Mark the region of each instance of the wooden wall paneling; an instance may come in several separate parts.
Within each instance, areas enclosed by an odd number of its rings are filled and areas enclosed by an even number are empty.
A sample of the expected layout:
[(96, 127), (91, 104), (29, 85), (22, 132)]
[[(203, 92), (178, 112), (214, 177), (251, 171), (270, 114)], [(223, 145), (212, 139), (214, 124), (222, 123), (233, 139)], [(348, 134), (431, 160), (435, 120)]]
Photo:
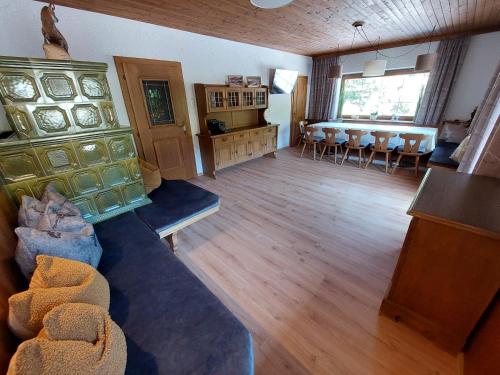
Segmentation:
[(8, 306), (8, 299), (11, 295), (27, 288), (26, 282), (22, 277), (13, 258), (17, 239), (13, 231), (17, 223), (17, 210), (5, 193), (3, 189), (0, 189), (0, 373), (5, 373), (12, 354), (14, 353), (18, 344), (17, 340), (12, 334), (7, 326)]
[(375, 43), (380, 36), (380, 49), (426, 41), (435, 26), (434, 39), (440, 39), (470, 33), (493, 31), (500, 29), (500, 12), (498, 0), (383, 0), (341, 1), (320, 1), (296, 0), (288, 6), (282, 8), (267, 10), (255, 8), (246, 0), (221, 0), (216, 2), (173, 0), (151, 0), (143, 3), (131, 0), (117, 0), (113, 1), (97, 0), (91, 2), (80, 0), (54, 0), (57, 4), (122, 17), (207, 35), (308, 55), (315, 55), (338, 52), (343, 53), (357, 51), (373, 50), (372, 46), (358, 36), (351, 51), (351, 42), (353, 33), (352, 22), (359, 20), (365, 20), (365, 29), (371, 41)]

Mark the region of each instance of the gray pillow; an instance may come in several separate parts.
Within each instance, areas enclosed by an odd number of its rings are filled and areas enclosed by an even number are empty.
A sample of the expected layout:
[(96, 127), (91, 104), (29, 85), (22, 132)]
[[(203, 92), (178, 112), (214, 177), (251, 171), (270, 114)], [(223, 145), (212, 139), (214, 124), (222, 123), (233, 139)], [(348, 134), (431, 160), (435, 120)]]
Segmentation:
[(40, 217), (45, 211), (46, 205), (35, 198), (26, 195), (22, 197), (22, 202), (18, 212), (18, 225), (25, 227), (36, 228)]
[(26, 278), (30, 279), (35, 268), (36, 264), (35, 259), (37, 255), (47, 255), (59, 257), (83, 262), (97, 268), (102, 253), (102, 249), (98, 241), (91, 224), (87, 224), (80, 232), (43, 231), (36, 229), (24, 227), (19, 227), (14, 230), (18, 237), (18, 242), (15, 255), (15, 259)]
[(50, 200), (60, 205), (62, 210), (63, 209), (76, 214), (80, 214), (80, 211), (77, 206), (70, 202), (67, 198), (60, 194), (52, 183), (49, 183), (45, 188), (44, 192), (41, 198), (41, 203), (47, 204)]
[(80, 215), (66, 209), (61, 209), (60, 205), (52, 201), (49, 201), (45, 208), (45, 212), (40, 215), (36, 229), (44, 231), (76, 232), (82, 232), (88, 224)]

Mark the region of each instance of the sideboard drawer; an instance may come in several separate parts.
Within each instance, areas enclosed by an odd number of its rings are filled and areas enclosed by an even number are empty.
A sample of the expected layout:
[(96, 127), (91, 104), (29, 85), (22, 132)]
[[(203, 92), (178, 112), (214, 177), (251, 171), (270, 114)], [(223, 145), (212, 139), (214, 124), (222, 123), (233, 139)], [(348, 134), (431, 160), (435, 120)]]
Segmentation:
[(216, 138), (215, 140), (215, 144), (218, 145), (228, 143), (230, 143), (234, 141), (234, 137), (232, 136), (223, 136), (225, 137)]
[(234, 141), (238, 141), (248, 139), (250, 137), (250, 133), (248, 132), (243, 132), (234, 135)]
[(276, 129), (275, 127), (270, 127), (272, 128), (268, 128), (264, 129), (264, 133), (266, 134), (275, 133)]

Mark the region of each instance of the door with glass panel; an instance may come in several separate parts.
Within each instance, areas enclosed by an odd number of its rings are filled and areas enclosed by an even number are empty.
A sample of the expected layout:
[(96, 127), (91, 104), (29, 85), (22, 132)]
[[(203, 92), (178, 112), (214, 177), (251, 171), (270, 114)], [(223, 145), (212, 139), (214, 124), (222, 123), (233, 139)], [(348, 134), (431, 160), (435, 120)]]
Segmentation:
[(184, 85), (181, 64), (176, 62), (118, 57), (114, 57), (129, 118), (134, 131), (139, 152), (145, 160), (158, 166), (161, 172), (162, 177), (168, 179), (189, 179), (195, 175), (194, 153)]

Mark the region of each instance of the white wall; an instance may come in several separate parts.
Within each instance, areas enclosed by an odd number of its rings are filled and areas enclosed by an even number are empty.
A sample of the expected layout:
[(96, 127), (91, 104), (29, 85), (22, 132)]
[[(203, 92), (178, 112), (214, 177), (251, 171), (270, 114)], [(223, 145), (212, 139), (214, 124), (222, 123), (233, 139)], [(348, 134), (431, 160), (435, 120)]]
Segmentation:
[[(282, 68), (299, 71), (302, 75), (310, 75), (311, 58), (261, 47), (201, 35), (129, 20), (57, 6), (56, 13), (60, 21), (58, 27), (68, 41), (71, 55), (73, 59), (104, 62), (109, 64), (108, 80), (121, 125), (130, 125), (113, 60), (113, 56), (123, 56), (178, 61), (182, 64), (198, 172), (202, 171), (198, 142), (196, 135), (199, 130), (193, 83), (224, 83), (228, 74), (241, 74), (245, 76), (260, 75), (264, 84), (268, 84), (270, 68)], [(44, 4), (28, 0), (0, 0), (0, 22), (2, 35), (0, 39), (0, 55), (28, 57), (43, 57), (39, 13)], [(274, 114), (272, 119), (279, 120), (280, 126), (278, 147), (286, 147), (289, 142), (291, 103), (290, 95), (270, 95), (269, 106)], [(0, 127), (8, 127), (4, 113), (0, 113)]]
[[(469, 119), (471, 111), (481, 103), (500, 58), (500, 31), (491, 33), (472, 36), (468, 52), (452, 93), (445, 114), (445, 119)], [(416, 56), (423, 53), (427, 53), (428, 43), (420, 45), (408, 46), (382, 50), (382, 53), (396, 58), (387, 59), (387, 70), (410, 68), (415, 67)], [(364, 62), (375, 58), (375, 51), (343, 56), (343, 74), (363, 72)], [(438, 42), (433, 42), (429, 51), (434, 52), (437, 48)], [(336, 88), (340, 93), (340, 84)], [(406, 56), (399, 56), (408, 52)], [(333, 114), (336, 115), (336, 107)]]
[(496, 70), (497, 65), (500, 60), (500, 32), (484, 34), (477, 35), (472, 37), (470, 46), (459, 76), (456, 82), (445, 113), (445, 119), (470, 119), (470, 114), (474, 108), (480, 104), (484, 97), (489, 84)]

